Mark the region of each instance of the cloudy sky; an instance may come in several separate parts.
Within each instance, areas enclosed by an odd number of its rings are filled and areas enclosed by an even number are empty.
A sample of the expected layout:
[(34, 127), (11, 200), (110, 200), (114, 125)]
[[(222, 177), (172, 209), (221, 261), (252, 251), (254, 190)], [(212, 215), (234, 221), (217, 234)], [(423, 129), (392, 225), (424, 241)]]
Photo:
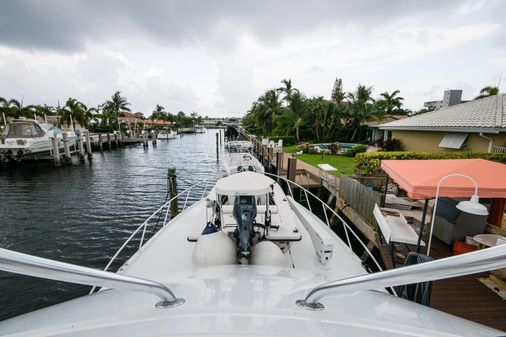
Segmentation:
[(156, 104), (161, 104), (169, 111), (197, 112), (205, 116), (243, 116), (255, 99), (267, 89), (277, 87), (281, 79), (288, 78), (308, 96), (329, 96), (335, 77), (343, 78), (344, 90), (352, 90), (358, 83), (374, 86), (374, 94), (399, 89), (408, 108), (419, 109), (424, 101), (442, 99), (443, 90), (457, 88), (464, 89), (464, 98), (471, 99), (485, 85), (496, 85), (502, 71), (506, 83), (506, 1), (430, 1), (295, 0), (279, 1), (249, 0), (212, 1), (174, 0), (161, 1), (37, 0), (1, 0), (0, 5), (0, 97), (24, 99), (25, 104), (45, 104), (55, 105), (69, 97), (77, 98), (92, 107), (103, 102), (117, 90), (122, 91), (132, 105), (132, 109), (149, 115)]

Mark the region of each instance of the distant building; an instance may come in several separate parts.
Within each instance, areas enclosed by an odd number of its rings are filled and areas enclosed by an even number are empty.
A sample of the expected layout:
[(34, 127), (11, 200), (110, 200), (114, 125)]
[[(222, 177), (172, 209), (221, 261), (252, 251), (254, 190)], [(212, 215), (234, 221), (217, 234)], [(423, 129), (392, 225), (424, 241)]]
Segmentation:
[(462, 101), (462, 90), (458, 90), (454, 89), (452, 90), (448, 90), (444, 91), (444, 95), (443, 100), (437, 101), (432, 101), (424, 102), (424, 107), (430, 109), (441, 109), (467, 102), (468, 101)]

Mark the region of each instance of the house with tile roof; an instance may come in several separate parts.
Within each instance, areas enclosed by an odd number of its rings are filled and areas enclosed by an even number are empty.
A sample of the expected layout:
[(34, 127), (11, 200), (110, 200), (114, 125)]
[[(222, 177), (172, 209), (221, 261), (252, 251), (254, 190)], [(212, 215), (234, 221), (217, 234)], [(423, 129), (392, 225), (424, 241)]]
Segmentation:
[(500, 94), (460, 104), (399, 120), (381, 124), (378, 128), (389, 133), (388, 137), (399, 138), (405, 151), (441, 152), (446, 151), (496, 152), (506, 152), (506, 94)]

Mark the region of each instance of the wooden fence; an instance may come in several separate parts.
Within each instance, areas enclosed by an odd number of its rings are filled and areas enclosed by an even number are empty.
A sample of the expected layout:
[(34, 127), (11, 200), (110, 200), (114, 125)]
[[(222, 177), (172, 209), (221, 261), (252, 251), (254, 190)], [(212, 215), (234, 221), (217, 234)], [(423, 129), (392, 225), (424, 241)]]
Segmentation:
[(381, 201), (381, 194), (360, 183), (347, 175), (341, 174), (340, 179), (339, 195), (345, 202), (359, 214), (361, 215), (364, 220), (372, 226), (376, 228), (376, 224), (373, 213), (374, 205), (376, 204), (380, 205)]

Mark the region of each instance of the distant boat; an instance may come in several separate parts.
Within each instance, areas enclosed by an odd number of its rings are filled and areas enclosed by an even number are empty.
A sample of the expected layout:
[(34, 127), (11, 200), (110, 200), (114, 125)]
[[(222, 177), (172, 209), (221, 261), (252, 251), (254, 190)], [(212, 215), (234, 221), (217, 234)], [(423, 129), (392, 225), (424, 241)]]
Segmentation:
[[(63, 131), (51, 124), (40, 123), (35, 120), (29, 119), (16, 119), (7, 125), (1, 137), (0, 154), (2, 161), (27, 159), (28, 158), (38, 158), (36, 156), (52, 152), (52, 139), (56, 136), (59, 141), (59, 148), (63, 148), (63, 141), (62, 143)], [(74, 144), (76, 140), (76, 134), (72, 131), (66, 131), (68, 135), (68, 141)]]
[(250, 171), (264, 174), (264, 167), (252, 153), (253, 145), (250, 141), (227, 141), (225, 144), (225, 148), (226, 152), (223, 157), (223, 163), (228, 175), (232, 174), (246, 171)]
[(173, 139), (177, 137), (177, 132), (176, 132), (172, 130), (161, 130), (157, 135), (157, 139), (161, 139), (161, 140), (165, 139), (165, 140), (169, 139)]
[(194, 132), (197, 133), (206, 133), (207, 131), (207, 129), (205, 127), (201, 126), (195, 126), (194, 128)]

